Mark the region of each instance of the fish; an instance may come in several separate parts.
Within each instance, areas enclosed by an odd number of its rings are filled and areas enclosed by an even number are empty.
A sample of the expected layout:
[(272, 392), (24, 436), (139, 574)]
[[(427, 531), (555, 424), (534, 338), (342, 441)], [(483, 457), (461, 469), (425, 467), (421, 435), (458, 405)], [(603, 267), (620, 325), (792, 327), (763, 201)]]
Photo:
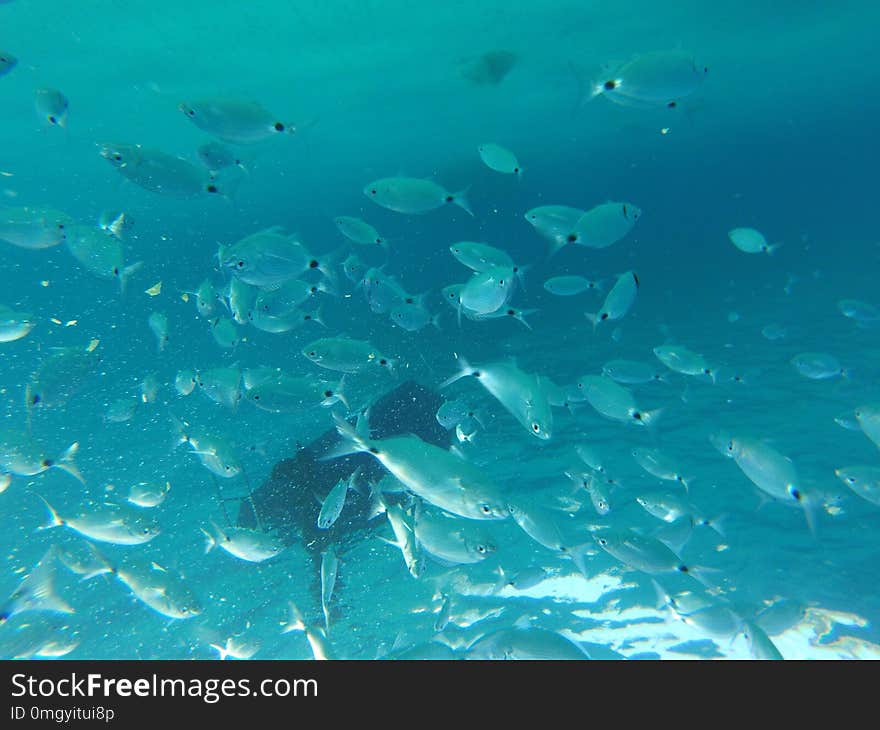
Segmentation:
[(497, 552), (496, 542), (483, 523), (456, 518), (443, 511), (432, 508), (420, 503), (416, 509), (413, 521), (413, 532), (419, 548), (430, 557), (444, 565), (476, 564)]
[(344, 390), (344, 377), (336, 384), (309, 376), (298, 376), (281, 373), (269, 377), (247, 389), (245, 398), (257, 408), (272, 413), (294, 413), (318, 405), (329, 407), (341, 402), (348, 409), (348, 403)]
[(258, 297), (260, 293), (259, 289), (246, 283), (233, 275), (229, 282), (226, 296), (229, 311), (235, 323), (242, 325), (246, 324), (252, 320)]
[(336, 521), (344, 508), (347, 495), (350, 489), (355, 489), (355, 482), (361, 470), (357, 469), (346, 479), (340, 479), (337, 483), (330, 491), (324, 499), (317, 520), (317, 525), (318, 529), (325, 530), (329, 529)]
[(330, 626), (330, 605), (336, 581), (339, 564), (338, 558), (332, 546), (330, 546), (320, 554), (322, 558), (320, 571), (321, 579), (321, 595), (322, 611), (324, 615), (325, 623), (325, 632), (329, 636)]
[(149, 482), (138, 482), (130, 487), (127, 499), (128, 502), (142, 508), (155, 508), (162, 504), (165, 500), (170, 490), (170, 483), (166, 481), (165, 483)]
[(245, 561), (257, 563), (276, 557), (286, 548), (278, 537), (262, 531), (239, 527), (222, 528), (212, 521), (210, 532), (202, 527), (202, 532), (205, 538), (205, 554), (210, 553), (215, 547), (219, 547), (231, 555)]
[(207, 433), (191, 430), (190, 425), (170, 415), (175, 432), (175, 446), (185, 443), (189, 445), (192, 451), (209, 471), (222, 478), (233, 478), (242, 472), (242, 468), (231, 447), (222, 440)]
[(694, 376), (709, 376), (714, 383), (716, 379), (716, 372), (707, 362), (705, 357), (681, 345), (668, 344), (655, 347), (653, 351), (658, 360), (671, 370), (682, 374)]
[(675, 481), (688, 490), (690, 479), (682, 475), (678, 465), (665, 454), (658, 449), (652, 448), (636, 447), (631, 452), (636, 462), (649, 474), (665, 481)]
[(438, 409), (435, 415), (437, 422), (446, 429), (450, 430), (466, 419), (470, 418), (480, 422), (483, 416), (470, 405), (469, 401), (462, 399), (446, 400)]
[(642, 426), (648, 426), (653, 425), (661, 413), (662, 409), (647, 411), (638, 407), (634, 397), (631, 392), (621, 385), (604, 375), (597, 376), (590, 375), (581, 377), (576, 383), (578, 396), (583, 398), (600, 414), (610, 419)]
[(449, 249), (455, 259), (467, 267), (477, 272), (482, 272), (495, 267), (508, 267), (516, 270), (517, 268), (509, 254), (502, 250), (482, 242), (461, 241), (451, 245)]
[(605, 516), (611, 512), (611, 504), (608, 493), (604, 486), (594, 473), (586, 472), (575, 473), (567, 470), (565, 474), (578, 486), (586, 490), (590, 498), (592, 504), (597, 513), (601, 516)]
[(278, 289), (258, 292), (252, 308), (267, 316), (284, 318), (295, 313), (299, 307), (320, 293), (333, 293), (333, 289), (323, 281), (315, 284), (298, 279), (294, 279), (283, 283)]
[(18, 59), (12, 54), (4, 50), (0, 49), (0, 77), (1, 77), (9, 73), (18, 63)]
[(566, 245), (577, 242), (579, 237), (576, 227), (586, 211), (581, 209), (562, 205), (553, 205), (549, 206), (540, 206), (529, 210), (523, 215), (539, 234), (549, 241), (551, 245), (550, 254), (552, 255)]
[(82, 390), (91, 377), (96, 374), (102, 358), (98, 350), (90, 346), (85, 348), (75, 347), (56, 348), (46, 359), (42, 360), (30, 379), (26, 389), (26, 407), (31, 408), (37, 407), (46, 408), (63, 407), (68, 401)]
[(439, 330), (439, 314), (433, 316), (423, 303), (428, 294), (423, 294), (416, 297), (408, 297), (400, 304), (392, 308), (389, 314), (389, 318), (393, 324), (409, 332), (419, 331), (430, 324)]
[(342, 263), (343, 272), (346, 278), (352, 283), (359, 284), (363, 281), (367, 268), (353, 252)]
[(867, 465), (865, 466), (855, 466), (843, 467), (835, 469), (835, 475), (858, 496), (871, 503), (880, 506), (880, 466)]
[(802, 508), (810, 531), (815, 532), (814, 500), (804, 492), (793, 461), (762, 441), (748, 437), (731, 437), (722, 432), (710, 434), (710, 441), (723, 455), (733, 459), (739, 468), (760, 491), (779, 503)]
[(291, 135), (297, 133), (297, 126), (278, 121), (272, 114), (256, 101), (231, 98), (215, 97), (180, 103), (178, 109), (194, 124), (200, 129), (226, 142), (236, 144), (252, 144), (280, 134)]
[(152, 312), (148, 318), (148, 324), (156, 339), (157, 345), (157, 349), (159, 353), (163, 352), (168, 342), (168, 322), (167, 315), (161, 312)]
[(207, 318), (211, 316), (214, 312), (216, 303), (219, 301), (219, 297), (213, 284), (209, 278), (202, 281), (194, 292), (189, 292), (195, 296), (197, 310), (200, 316)]
[(56, 89), (44, 88), (39, 88), (34, 91), (35, 96), (34, 103), (38, 116), (44, 121), (54, 126), (67, 127), (69, 101), (63, 93)]
[(489, 314), (494, 312), (506, 305), (513, 293), (515, 282), (515, 273), (511, 267), (493, 267), (481, 272), (477, 272), (469, 279), (459, 293), (459, 311), (463, 308), (476, 315)]
[(105, 143), (99, 145), (101, 156), (110, 163), (119, 174), (146, 190), (159, 194), (182, 198), (191, 198), (203, 195), (227, 194), (213, 175), (203, 167), (155, 148), (145, 147), (139, 144), (117, 143)]
[(318, 338), (301, 349), (302, 355), (315, 364), (323, 368), (348, 373), (377, 372), (384, 371), (390, 373), (394, 372), (396, 361), (384, 356), (369, 342), (365, 340), (357, 340), (346, 337)]
[(782, 244), (776, 244), (772, 245), (768, 244), (763, 234), (752, 228), (744, 228), (743, 227), (733, 229), (728, 232), (728, 237), (733, 245), (739, 250), (745, 253), (752, 254), (758, 253), (773, 254)]
[(393, 277), (385, 275), (381, 270), (374, 267), (366, 271), (361, 282), (372, 313), (381, 314), (389, 313), (391, 309), (404, 302), (408, 295), (401, 285)]
[(630, 530), (611, 531), (605, 530), (593, 535), (595, 543), (603, 550), (631, 568), (652, 575), (671, 573), (685, 573), (697, 578), (702, 570), (684, 564), (678, 555), (664, 543), (654, 538), (640, 535)]
[(85, 481), (74, 460), (80, 444), (75, 441), (55, 458), (48, 458), (43, 446), (28, 433), (16, 430), (4, 429), (0, 432), (0, 474), (24, 477), (36, 476), (52, 469), (58, 469), (70, 475), (83, 485)]
[(224, 317), (218, 317), (210, 322), (210, 331), (215, 341), (221, 348), (228, 349), (234, 349), (239, 345), (242, 339), (234, 320)]
[(67, 239), (70, 229), (75, 223), (74, 219), (66, 213), (48, 207), (27, 206), (23, 207), (8, 207), (0, 209), (0, 240), (17, 247), (32, 250), (40, 250), (58, 246)]
[(132, 419), (139, 405), (139, 399), (129, 397), (127, 398), (120, 398), (113, 401), (104, 412), (102, 417), (106, 422), (115, 423), (119, 423), (126, 422)]
[(634, 272), (628, 271), (619, 275), (616, 282), (607, 295), (600, 310), (596, 313), (585, 313), (586, 318), (592, 323), (594, 331), (599, 322), (620, 320), (628, 313), (635, 301), (640, 284), (638, 277)]
[(603, 364), (602, 373), (614, 381), (624, 385), (633, 385), (654, 382), (668, 382), (666, 374), (659, 372), (648, 363), (626, 360), (613, 360)]
[(421, 553), (414, 532), (411, 516), (398, 504), (387, 504), (383, 503), (385, 507), (384, 510), (395, 537), (394, 541), (379, 537), (386, 543), (401, 550), (407, 569), (413, 578), (419, 579), (424, 569), (424, 557)]
[(39, 529), (44, 530), (64, 526), (91, 540), (124, 546), (142, 545), (151, 541), (161, 533), (160, 528), (154, 522), (144, 519), (139, 515), (111, 505), (98, 511), (71, 517), (62, 517), (42, 496), (37, 495), (45, 505), (49, 513), (49, 521)]
[(144, 377), (140, 385), (140, 400), (144, 403), (151, 403), (157, 400), (158, 394), (163, 385), (155, 373), (150, 373)]
[(200, 161), (211, 171), (218, 171), (230, 167), (236, 166), (243, 169), (246, 169), (240, 157), (234, 152), (217, 141), (210, 141), (201, 145), (197, 149), (197, 155)]
[(175, 388), (180, 396), (187, 396), (191, 394), (198, 383), (197, 375), (194, 371), (188, 370), (182, 370), (177, 373), (175, 377)]
[(58, 658), (68, 655), (78, 647), (80, 642), (80, 631), (70, 623), (53, 618), (43, 617), (34, 617), (21, 620), (17, 626), (10, 625), (9, 629), (2, 634), (2, 642), (0, 642), (0, 659), (45, 659)]
[(554, 516), (549, 510), (534, 503), (521, 500), (515, 503), (509, 502), (508, 508), (514, 520), (525, 533), (537, 543), (554, 552), (565, 553), (569, 551), (571, 547), (564, 538)]
[(314, 269), (332, 278), (333, 274), (334, 256), (320, 260), (310, 254), (296, 236), (283, 235), (275, 228), (269, 228), (250, 235), (232, 244), (219, 247), (218, 259), (221, 266), (231, 271), (233, 275), (245, 283), (267, 290), (276, 289), (286, 282)]
[(481, 86), (495, 86), (501, 83), (515, 66), (519, 58), (515, 52), (502, 49), (498, 49), (487, 52), (475, 57), (470, 57), (462, 60), (459, 65), (459, 74), (474, 85)]
[(128, 279), (143, 266), (143, 262), (139, 261), (127, 266), (124, 262), (124, 251), (120, 240), (95, 227), (78, 225), (70, 227), (65, 242), (67, 249), (82, 267), (99, 278), (118, 281), (120, 292), (124, 293)]
[(424, 441), (415, 435), (397, 436), (376, 440), (369, 438), (366, 420), (361, 418), (361, 428), (357, 430), (337, 414), (333, 414), (337, 431), (345, 442), (341, 450), (331, 452), (323, 458), (335, 458), (349, 453), (366, 452), (378, 460), (384, 468), (405, 485), (408, 490), (428, 503), (453, 514), (472, 519), (485, 520), (502, 520), (509, 516), (498, 485), (480, 469), (451, 452)]
[(327, 639), (327, 635), (322, 628), (306, 624), (301, 612), (293, 602), (289, 600), (290, 619), (282, 628), (282, 634), (298, 631), (305, 633), (315, 660), (331, 660), (335, 658)]
[(590, 280), (584, 277), (577, 275), (559, 276), (548, 279), (544, 284), (544, 289), (550, 293), (557, 296), (574, 296), (587, 291), (601, 291), (603, 286), (601, 281)]
[(196, 381), (201, 391), (211, 400), (231, 410), (236, 408), (242, 397), (241, 384), (242, 375), (240, 369), (236, 366), (215, 368), (197, 372)]
[(867, 404), (856, 408), (854, 415), (863, 433), (880, 449), (880, 405)]
[(32, 314), (21, 311), (17, 311), (5, 305), (0, 304), (0, 342), (6, 343), (16, 341), (28, 335), (37, 324), (37, 320)]
[(57, 548), (53, 546), (46, 551), (38, 562), (5, 600), (0, 605), (0, 625), (5, 624), (10, 618), (23, 613), (33, 611), (45, 611), (66, 614), (74, 614), (74, 609), (56, 593), (54, 588), (55, 566), (57, 558)]
[(640, 108), (664, 107), (675, 108), (679, 102), (695, 93), (701, 86), (708, 72), (708, 67), (698, 65), (692, 54), (677, 50), (651, 52), (638, 55), (592, 85), (591, 98), (602, 96), (619, 105)]
[(381, 207), (404, 214), (424, 214), (450, 203), (456, 205), (472, 216), (474, 216), (467, 198), (467, 188), (453, 194), (432, 180), (407, 177), (394, 177), (375, 180), (366, 185), (363, 190), (366, 197)]
[(571, 640), (557, 632), (529, 626), (500, 629), (481, 636), (468, 647), (466, 658), (473, 660), (550, 660), (554, 661), (567, 660), (590, 660), (590, 655)]
[(758, 660), (784, 660), (783, 656), (777, 647), (760, 626), (755, 621), (744, 621), (742, 631), (747, 641), (752, 658)]
[(481, 159), (486, 166), (491, 170), (505, 174), (514, 174), (518, 177), (521, 177), (523, 171), (515, 155), (509, 150), (495, 143), (484, 143), (478, 146), (478, 152)]
[(460, 371), (440, 384), (441, 389), (464, 377), (474, 376), (481, 385), (505, 407), (529, 433), (542, 440), (550, 440), (553, 430), (552, 410), (547, 395), (545, 384), (540, 377), (522, 370), (512, 362), (499, 362), (473, 367), (463, 358), (459, 356)]
[(640, 208), (630, 203), (622, 202), (606, 202), (588, 210), (578, 219), (574, 226), (574, 232), (577, 238), (572, 243), (590, 248), (599, 249), (607, 248), (624, 238), (632, 229), (641, 216), (642, 212)]
[(338, 230), (347, 238), (356, 243), (364, 245), (378, 245), (387, 251), (388, 245), (388, 241), (378, 233), (378, 232), (373, 226), (359, 218), (348, 216), (340, 216), (333, 219)]
[(794, 368), (804, 377), (815, 380), (824, 380), (842, 376), (847, 378), (849, 374), (834, 356), (827, 353), (804, 352), (794, 356), (790, 361)]
[(837, 302), (838, 311), (846, 317), (862, 324), (870, 324), (880, 321), (880, 308), (868, 302), (854, 299), (844, 299)]
[(198, 597), (181, 577), (154, 563), (148, 567), (109, 565), (111, 575), (130, 591), (132, 595), (148, 607), (165, 617), (177, 620), (192, 619), (204, 612), (204, 607)]

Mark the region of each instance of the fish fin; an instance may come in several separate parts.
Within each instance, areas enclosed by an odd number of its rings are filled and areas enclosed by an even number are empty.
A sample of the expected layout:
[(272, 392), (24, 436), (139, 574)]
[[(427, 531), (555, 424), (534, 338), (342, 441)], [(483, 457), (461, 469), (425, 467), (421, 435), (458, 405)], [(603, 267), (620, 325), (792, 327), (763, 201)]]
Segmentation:
[(326, 397), (321, 401), (321, 405), (325, 407), (329, 407), (333, 405), (337, 402), (341, 402), (347, 410), (350, 410), (350, 405), (344, 392), (345, 380), (346, 374), (343, 374), (335, 387), (330, 391), (331, 395)]
[(595, 542), (591, 541), (577, 545), (571, 547), (567, 552), (574, 563), (578, 571), (586, 579), (590, 581), (591, 577), (586, 568), (585, 557), (593, 551)]
[(387, 538), (383, 536), (376, 536), (377, 539), (384, 543), (393, 547), (397, 549), (402, 549), (402, 546), (397, 541)]
[(667, 525), (663, 525), (653, 532), (652, 536), (656, 539), (665, 544), (674, 552), (678, 555), (690, 539), (693, 533), (694, 523), (691, 517), (682, 517)]
[(39, 562), (29, 574), (21, 583), (15, 593), (25, 598), (22, 610), (44, 610), (70, 614), (75, 613), (74, 609), (55, 592), (54, 586), (56, 550), (53, 545), (44, 555)]

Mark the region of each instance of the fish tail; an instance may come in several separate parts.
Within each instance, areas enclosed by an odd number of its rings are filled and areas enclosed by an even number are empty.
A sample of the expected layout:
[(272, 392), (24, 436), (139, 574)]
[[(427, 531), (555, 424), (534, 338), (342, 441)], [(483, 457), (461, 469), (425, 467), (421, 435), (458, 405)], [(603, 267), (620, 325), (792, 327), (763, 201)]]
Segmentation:
[(785, 244), (783, 244), (778, 242), (773, 244), (766, 247), (766, 254), (772, 255), (780, 248)]
[(88, 547), (90, 552), (96, 560), (99, 566), (85, 573), (81, 576), (80, 581), (85, 581), (102, 574), (111, 573), (116, 574), (116, 569), (112, 564), (94, 544), (87, 542)]
[(120, 294), (124, 294), (129, 277), (140, 269), (143, 265), (143, 261), (138, 261), (126, 267), (118, 274), (120, 290)]
[(633, 416), (638, 416), (637, 421), (643, 425), (648, 426), (653, 426), (663, 413), (664, 409), (663, 408), (660, 408), (649, 411), (640, 411)]
[(282, 634), (297, 631), (305, 631), (306, 628), (302, 614), (296, 605), (293, 601), (289, 601), (290, 618), (286, 624), (282, 628)]
[(334, 412), (333, 417), (338, 434), (343, 438), (345, 442), (325, 453), (319, 460), (324, 461), (329, 460), (356, 453), (365, 452), (370, 450), (368, 439), (363, 436), (349, 423), (338, 413)]
[(68, 614), (75, 613), (74, 609), (62, 598), (54, 590), (55, 566), (54, 559), (56, 555), (54, 547), (49, 549), (39, 563), (25, 580), (20, 592), (27, 595), (26, 604), (20, 607), (24, 610), (45, 610)]
[(706, 519), (704, 523), (716, 532), (721, 537), (726, 537), (726, 522), (728, 518), (727, 514), (722, 514), (709, 519)]
[(218, 652), (218, 659), (221, 661), (225, 660), (229, 654), (229, 652), (226, 647), (211, 643), (210, 647), (214, 649)]
[(169, 414), (169, 417), (172, 422), (174, 429), (174, 437), (172, 447), (173, 449), (181, 444), (190, 442), (190, 438), (186, 431), (186, 424), (172, 414)]
[(551, 240), (547, 258), (550, 259), (559, 251), (569, 243), (567, 237), (559, 235), (555, 237)]
[(591, 576), (587, 570), (585, 558), (593, 550), (594, 544), (592, 541), (584, 543), (571, 547), (568, 552), (578, 571), (585, 579), (590, 580)]
[(217, 545), (217, 541), (215, 537), (209, 532), (203, 528), (200, 528), (205, 540), (204, 550), (204, 554), (209, 554)]
[(595, 313), (585, 312), (585, 317), (591, 322), (594, 333), (600, 320), (599, 312)]
[(460, 207), (473, 217), (474, 215), (467, 196), (471, 186), (467, 186), (467, 187), (455, 193), (451, 197), (451, 202)]
[(710, 581), (708, 577), (722, 573), (719, 569), (702, 566), (680, 566), (678, 571), (689, 574), (705, 587), (713, 591), (718, 587), (714, 581)]
[(442, 329), (439, 322), (440, 322), (441, 313), (439, 312), (430, 318), (430, 323), (434, 328), (440, 332), (442, 332)]
[(329, 407), (333, 405), (337, 402), (341, 402), (345, 406), (347, 410), (350, 410), (350, 405), (344, 392), (345, 382), (345, 374), (343, 374), (338, 383), (333, 389), (329, 391), (330, 395), (326, 397), (321, 401), (321, 405), (325, 407)]
[(73, 442), (51, 465), (51, 467), (59, 469), (69, 474), (79, 481), (82, 485), (86, 483), (76, 464), (74, 459), (79, 447), (78, 442)]
[(528, 323), (528, 321), (524, 318), (538, 312), (538, 309), (529, 309), (527, 310), (523, 310), (519, 312), (519, 316), (515, 317), (515, 319), (523, 324), (528, 330), (533, 331), (533, 327)]
[(338, 277), (335, 270), (340, 264), (347, 251), (347, 247), (343, 246), (335, 251), (329, 253), (321, 257), (316, 268), (330, 283), (334, 290), (338, 290)]
[(460, 368), (459, 372), (441, 383), (439, 387), (444, 388), (456, 381), (464, 377), (474, 375), (479, 372), (470, 366), (468, 362), (461, 356), (456, 356), (459, 362)]
[(49, 503), (40, 494), (35, 493), (38, 498), (44, 503), (49, 513), (49, 518), (47, 523), (37, 528), (40, 531), (45, 530), (64, 525), (64, 521)]

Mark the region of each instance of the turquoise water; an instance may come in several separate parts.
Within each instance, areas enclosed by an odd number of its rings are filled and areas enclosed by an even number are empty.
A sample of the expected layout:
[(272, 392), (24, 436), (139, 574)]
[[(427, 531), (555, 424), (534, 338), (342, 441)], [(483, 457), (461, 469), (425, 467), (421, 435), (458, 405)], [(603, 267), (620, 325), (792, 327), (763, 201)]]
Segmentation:
[[(588, 544), (584, 576), (571, 560), (534, 541), (510, 519), (488, 525), (496, 551), (482, 562), (456, 567), (428, 560), (420, 579), (411, 577), (399, 551), (375, 538), (393, 536), (383, 515), (355, 535), (336, 530), (340, 565), (328, 642), (338, 657), (370, 659), (435, 639), (461, 652), (485, 634), (515, 626), (549, 629), (581, 642), (594, 657), (752, 656), (741, 627), (770, 605), (790, 607), (788, 621), (764, 623), (784, 658), (876, 657), (880, 651), (876, 595), (877, 505), (853, 493), (834, 473), (839, 467), (878, 465), (877, 448), (854, 421), (854, 410), (876, 402), (878, 326), (842, 316), (837, 302), (851, 298), (880, 306), (876, 293), (877, 239), (873, 223), (880, 66), (871, 59), (878, 9), (871, 3), (720, 3), (442, 3), (414, 10), (409, 3), (140, 2), (35, 3), (19, 0), (0, 6), (0, 48), (19, 60), (0, 80), (2, 222), (14, 206), (50, 207), (95, 228), (103, 215), (124, 213), (131, 224), (121, 239), (126, 264), (142, 261), (121, 295), (118, 280), (97, 277), (72, 257), (66, 244), (33, 251), (2, 242), (3, 304), (32, 315), (38, 324), (24, 338), (0, 344), (4, 430), (34, 436), (51, 459), (75, 442), (84, 485), (57, 468), (31, 477), (15, 473), (0, 500), (1, 594), (9, 595), (47, 551), (84, 551), (82, 538), (64, 526), (46, 531), (42, 494), (64, 518), (124, 502), (133, 483), (170, 483), (167, 499), (151, 511), (162, 533), (143, 546), (98, 545), (108, 561), (183, 581), (202, 606), (199, 615), (174, 621), (137, 600), (113, 572), (83, 580), (56, 559), (54, 584), (73, 612), (21, 611), (0, 628), (0, 653), (29, 655), (57, 636), (74, 647), (68, 658), (211, 658), (230, 637), (257, 650), (255, 658), (308, 658), (313, 653), (302, 632), (281, 633), (292, 599), (313, 627), (323, 622), (315, 569), (303, 540), (262, 564), (243, 561), (218, 549), (205, 555), (202, 528), (236, 517), (238, 499), (267, 480), (275, 464), (333, 427), (330, 409), (311, 404), (288, 414), (267, 413), (243, 399), (234, 410), (174, 388), (178, 371), (269, 366), (338, 381), (339, 374), (314, 366), (299, 353), (312, 339), (342, 335), (368, 340), (399, 363), (396, 372), (347, 375), (352, 413), (409, 378), (435, 390), (458, 370), (455, 353), (480, 366), (514, 356), (520, 369), (567, 387), (616, 358), (650, 363), (665, 380), (629, 386), (641, 408), (663, 412), (647, 429), (605, 418), (585, 403), (553, 406), (553, 437), (536, 440), (472, 377), (442, 392), (468, 398), (486, 413), (484, 427), (460, 451), (500, 485), (507, 499), (548, 509), (567, 546)], [(409, 333), (370, 309), (362, 288), (335, 269), (341, 296), (318, 296), (323, 320), (279, 335), (238, 324), (236, 348), (220, 348), (189, 294), (207, 277), (221, 287), (231, 273), (218, 265), (217, 249), (274, 225), (296, 234), (315, 256), (352, 252), (425, 299), (440, 325)], [(150, 191), (124, 178), (99, 152), (108, 143), (138, 144), (198, 163), (197, 148), (215, 137), (190, 122), (177, 105), (210, 98), (255, 100), (297, 131), (245, 145), (230, 144), (248, 171), (227, 170), (231, 194), (180, 198)], [(593, 543), (603, 529), (648, 535), (665, 526), (635, 503), (636, 496), (662, 491), (689, 499), (701, 516), (724, 515), (724, 535), (699, 525), (678, 553), (683, 565), (705, 567), (709, 591), (689, 576), (635, 571)], [(459, 240), (490, 242), (527, 268), (510, 304), (529, 313), (530, 330), (509, 318), (459, 322), (439, 291), (469, 276), (447, 249)], [(643, 54), (678, 49), (709, 70), (699, 87), (671, 108), (616, 104), (604, 94), (578, 104), (578, 82), (600, 81)], [(642, 212), (630, 233), (606, 249), (565, 244), (556, 255), (523, 215), (536, 206), (565, 205), (587, 210), (606, 201), (628, 201)], [(718, 432), (760, 441), (792, 460), (815, 523), (811, 532), (800, 504), (762, 503), (761, 492), (708, 438)], [(362, 192), (370, 181), (395, 176), (431, 178), (451, 192), (467, 189), (474, 216), (453, 205), (412, 216), (374, 205)], [(640, 279), (637, 301), (621, 320), (592, 328), (583, 313), (600, 310), (604, 292), (556, 298), (541, 286), (554, 275), (577, 274), (609, 283), (629, 269)], [(26, 387), (56, 347), (85, 349), (94, 339), (96, 359), (64, 402), (26, 407)], [(172, 414), (223, 440), (242, 465), (242, 474), (219, 484), (186, 444), (175, 447)], [(563, 472), (587, 469), (574, 448), (593, 446), (612, 476), (609, 514), (600, 515)], [(669, 372), (651, 351), (666, 342), (685, 345), (711, 362), (715, 380)], [(659, 448), (690, 478), (688, 492), (639, 468), (633, 448)], [(364, 218), (388, 239), (389, 251), (350, 242), (333, 225), (340, 214)], [(847, 377), (807, 379), (789, 361), (804, 352), (828, 353), (841, 362)], [(520, 178), (488, 169), (476, 149), (489, 140), (514, 151), (525, 172)], [(37, 88), (59, 89), (70, 102), (66, 128), (48, 123), (34, 107)], [(749, 255), (733, 247), (726, 233), (736, 227), (758, 228), (779, 251)], [(502, 50), (514, 55), (508, 74), (479, 83), (484, 54)], [(509, 576), (538, 565), (548, 573), (528, 590), (499, 584), (498, 565)], [(728, 630), (702, 624), (687, 599), (739, 617)], [(168, 343), (160, 353), (146, 320), (155, 311), (168, 318)], [(139, 403), (128, 421), (107, 420), (108, 407), (120, 398)], [(143, 403), (140, 385), (152, 373), (161, 385), (155, 398)], [(652, 577), (678, 600), (659, 608)], [(449, 624), (434, 632), (444, 595), (450, 596)]]

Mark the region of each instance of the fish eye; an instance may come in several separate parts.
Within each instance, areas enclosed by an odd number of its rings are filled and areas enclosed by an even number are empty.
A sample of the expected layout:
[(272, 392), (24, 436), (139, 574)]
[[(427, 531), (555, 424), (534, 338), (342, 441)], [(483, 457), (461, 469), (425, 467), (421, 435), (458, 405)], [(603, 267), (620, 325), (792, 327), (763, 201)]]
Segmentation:
[(113, 155), (113, 159), (116, 161), (121, 161), (122, 157), (118, 153)]
[(603, 84), (603, 88), (606, 90), (614, 90), (617, 86), (617, 85), (616, 81), (612, 80), (608, 80)]
[(486, 554), (487, 550), (486, 546), (482, 545), (477, 545), (476, 547), (477, 551), (481, 554)]
[(285, 128), (283, 123), (277, 122), (274, 125), (274, 127), (275, 131), (279, 132), (283, 132)]
[(608, 542), (606, 538), (598, 538), (597, 541), (600, 546), (607, 546)]
[(260, 400), (260, 396), (259, 394), (255, 394), (253, 397), (254, 400)]
[(377, 194), (377, 190), (376, 189), (372, 189), (371, 192), (372, 195), (376, 195)]
[(309, 358), (310, 357), (316, 357), (317, 353), (314, 351), (312, 351), (308, 353)]
[(487, 504), (483, 504), (480, 508), (484, 515), (485, 514), (489, 514), (491, 513), (491, 509)]
[(802, 495), (798, 489), (794, 487), (790, 486), (788, 489), (789, 494), (797, 501), (801, 501)]
[(534, 433), (540, 433), (541, 431), (540, 425), (537, 423), (532, 423), (531, 426)]
[(245, 264), (244, 265), (244, 261), (240, 260), (236, 263), (237, 268), (243, 268)]

